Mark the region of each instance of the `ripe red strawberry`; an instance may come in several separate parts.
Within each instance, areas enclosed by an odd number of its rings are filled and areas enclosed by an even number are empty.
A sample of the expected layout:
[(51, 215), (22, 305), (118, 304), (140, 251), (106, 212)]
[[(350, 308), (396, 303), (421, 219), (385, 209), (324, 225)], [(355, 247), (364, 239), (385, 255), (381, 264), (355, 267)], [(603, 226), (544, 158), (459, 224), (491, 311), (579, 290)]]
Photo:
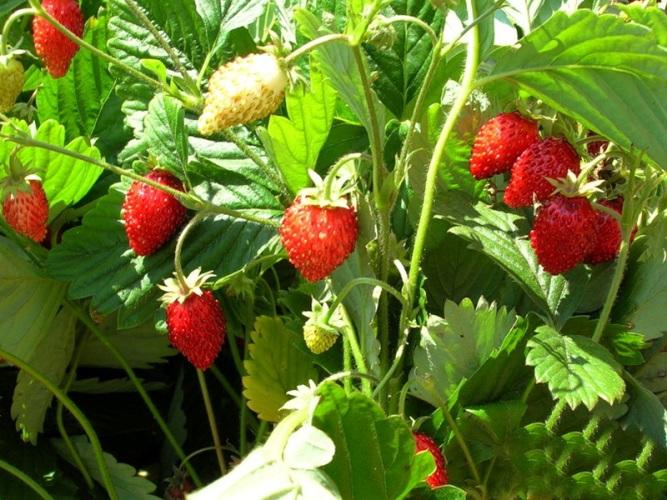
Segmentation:
[(0, 112), (6, 113), (12, 109), (16, 102), (17, 98), (22, 91), (25, 80), (24, 70), (22, 64), (16, 59), (9, 56), (0, 56)]
[[(139, 181), (134, 181), (128, 191), (123, 205), (122, 214), (130, 247), (134, 250), (137, 255), (146, 256), (153, 254), (169, 240), (183, 223), (188, 210), (172, 195)], [(153, 170), (145, 178), (180, 191), (184, 190), (182, 183), (176, 177), (165, 171)]]
[[(596, 220), (593, 246), (585, 258), (585, 263), (590, 264), (596, 264), (609, 261), (614, 260), (618, 254), (622, 237), (621, 228), (619, 222), (609, 215), (596, 210)], [(610, 208), (621, 214), (623, 206), (623, 198), (619, 197), (612, 200), (606, 200), (600, 201), (600, 204)], [(635, 229), (631, 238), (634, 238)]]
[(10, 191), (6, 196), (3, 203), (3, 214), (7, 222), (15, 231), (28, 237), (40, 244), (45, 239), (47, 232), (47, 226), (49, 210), (48, 203), (44, 190), (40, 181), (36, 180), (29, 180), (27, 184), (18, 187)]
[(288, 254), (290, 261), (308, 281), (314, 282), (325, 278), (345, 260), (355, 247), (358, 235), (358, 228), (356, 210), (345, 202), (343, 206), (321, 206), (317, 204), (308, 202), (306, 198), (298, 196), (290, 207), (286, 210), (279, 230), (282, 242)]
[(432, 489), (448, 484), (448, 478), (445, 459), (436, 442), (428, 436), (424, 434), (413, 432), (416, 444), (416, 453), (427, 449), (433, 457), (436, 465), (436, 470), (427, 478), (427, 482)]
[(170, 341), (197, 369), (206, 370), (213, 364), (225, 340), (226, 326), (224, 316), (219, 303), (210, 290), (202, 291), (201, 287), (212, 274), (208, 273), (202, 273), (198, 269), (184, 279), (186, 287), (176, 279), (170, 278), (165, 281), (165, 285), (159, 287), (167, 292), (162, 299), (166, 306), (166, 319)]
[(504, 202), (509, 206), (514, 208), (531, 206), (535, 200), (542, 201), (551, 196), (554, 191), (554, 187), (546, 178), (558, 179), (565, 177), (569, 171), (579, 174), (580, 170), (579, 157), (573, 148), (565, 139), (550, 137), (527, 148), (519, 157), (512, 168), (511, 178), (504, 195)]
[[(40, 57), (53, 78), (63, 77), (68, 71), (71, 61), (79, 49), (78, 45), (69, 39), (46, 20), (38, 16), (34, 16), (32, 25), (34, 42), (36, 54)], [(81, 38), (84, 28), (84, 19), (77, 0), (42, 0), (42, 6), (45, 11), (76, 35)]]
[(517, 112), (500, 114), (486, 122), (479, 130), (475, 138), (470, 161), (470, 170), (473, 176), (477, 179), (487, 178), (503, 172), (509, 171), (515, 161), (523, 151), (531, 145), (539, 141), (538, 124), (534, 121), (526, 118)]
[(561, 195), (557, 195), (550, 199), (540, 208), (530, 233), (531, 243), (539, 262), (546, 271), (554, 275), (569, 271), (584, 260), (594, 243), (594, 235), (596, 220), (596, 214), (588, 200), (582, 197), (575, 197), (569, 198)]

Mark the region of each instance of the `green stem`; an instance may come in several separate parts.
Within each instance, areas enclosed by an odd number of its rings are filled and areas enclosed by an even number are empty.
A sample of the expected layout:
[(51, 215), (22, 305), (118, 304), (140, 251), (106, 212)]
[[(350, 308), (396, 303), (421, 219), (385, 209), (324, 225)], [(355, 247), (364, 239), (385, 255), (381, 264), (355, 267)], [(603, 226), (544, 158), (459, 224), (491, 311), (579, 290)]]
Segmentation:
[(557, 403), (552, 410), (551, 414), (550, 414), (545, 423), (545, 426), (548, 431), (553, 434), (559, 422), (561, 417), (567, 406), (567, 402), (563, 399), (559, 399)]
[(399, 300), (404, 307), (406, 306), (405, 298), (395, 289), (385, 282), (373, 278), (365, 277), (360, 277), (349, 281), (337, 296), (323, 319), (324, 323), (327, 324), (335, 311), (343, 302), (349, 293), (357, 286), (365, 285), (382, 288), (385, 291), (389, 293)]
[(431, 39), (431, 40), (434, 45), (438, 43), (438, 37), (435, 32), (427, 23), (420, 19), (416, 17), (407, 15), (396, 15), (385, 19), (383, 23), (390, 24), (400, 22), (411, 23), (422, 28), (427, 34)]
[[(348, 335), (343, 335), (343, 371), (348, 372), (352, 372), (351, 351), (350, 344)], [(345, 391), (348, 396), (352, 393), (352, 382), (350, 377), (346, 377), (344, 380), (344, 387)]]
[(172, 188), (149, 179), (132, 171), (92, 158), (82, 154), (27, 137), (19, 136), (9, 136), (5, 134), (0, 134), (0, 138), (6, 139), (12, 142), (26, 146), (35, 147), (58, 153), (79, 160), (86, 162), (112, 172), (117, 175), (127, 177), (135, 181), (141, 182), (171, 195), (178, 199), (183, 205), (205, 211), (209, 214), (221, 214), (240, 219), (273, 227), (279, 227), (279, 223), (275, 221), (259, 217), (243, 212), (219, 206), (208, 204), (204, 202), (195, 196)]
[(215, 415), (211, 401), (205, 377), (203, 370), (197, 369), (197, 375), (203, 399), (215, 448), (217, 458), (221, 474), (226, 474), (226, 466), (219, 434), (218, 431)]
[(216, 365), (212, 365), (209, 369), (214, 376), (224, 389), (237, 407), (240, 409), (242, 405), (241, 398), (236, 391), (233, 386)]
[(38, 496), (44, 500), (55, 500), (44, 488), (22, 471), (0, 458), (0, 468), (18, 479), (33, 490)]
[(265, 162), (257, 153), (252, 150), (250, 146), (243, 141), (238, 135), (229, 129), (222, 130), (222, 135), (228, 140), (238, 147), (247, 157), (257, 165), (268, 178), (278, 185), (281, 190), (285, 194), (289, 192), (284, 180), (281, 175), (280, 175)]
[(645, 439), (643, 446), (636, 460), (637, 465), (641, 470), (648, 471), (648, 464), (650, 460), (655, 449), (655, 444), (649, 439)]
[(626, 265), (629, 254), (630, 242), (632, 235), (632, 231), (637, 218), (634, 207), (635, 170), (637, 165), (632, 165), (628, 181), (628, 191), (629, 195), (625, 199), (625, 205), (623, 210), (621, 227), (622, 231), (622, 239), (617, 260), (612, 279), (604, 305), (597, 322), (595, 330), (592, 337), (593, 341), (599, 343), (603, 336), (624, 275)]
[(527, 386), (523, 393), (521, 397), (521, 401), (525, 403), (526, 403), (529, 397), (536, 385), (536, 381), (534, 377)]
[[(421, 210), (411, 258), (406, 295), (408, 307), (404, 307), (401, 317), (400, 326), (400, 332), (407, 328), (411, 313), (409, 308), (412, 307), (417, 289), (421, 260), (430, 223), (436, 188), (438, 170), (445, 152), (447, 142), (472, 90), (474, 79), (479, 65), (479, 31), (478, 26), (474, 25), (471, 30), (471, 39), (467, 48), (467, 54), (465, 67), (459, 93), (448, 115), (435, 147), (428, 169), (424, 192), (424, 198)], [(476, 13), (474, 0), (466, 0), (468, 16), (472, 23), (475, 19)]]
[[(367, 364), (357, 339), (357, 336), (350, 317), (344, 306), (342, 308), (343, 316), (346, 322), (346, 325), (343, 329), (343, 334), (347, 340), (357, 368), (362, 375), (367, 375), (368, 371)], [(370, 396), (371, 392), (370, 380), (366, 378), (362, 378), (362, 389), (363, 393)]]
[[(64, 424), (63, 413), (63, 404), (58, 400), (56, 411), (56, 423), (62, 438), (67, 448), (77, 467), (81, 473), (89, 490), (93, 491), (94, 487), (93, 480), (68, 434)], [(62, 390), (66, 395), (76, 377), (76, 373), (83, 349), (88, 336), (85, 334), (81, 337), (71, 361), (70, 370)]]
[[(483, 20), (492, 15), (505, 4), (506, 4), (506, 0), (498, 0), (495, 4), (490, 7), (466, 26), (458, 35), (457, 37), (445, 46), (442, 50), (442, 55), (445, 55), (472, 29), (478, 26)], [(477, 83), (473, 86), (479, 86)]]
[(208, 215), (205, 211), (199, 212), (192, 218), (181, 232), (178, 238), (174, 254), (174, 261), (175, 273), (180, 287), (183, 292), (187, 293), (189, 287), (187, 283), (182, 265), (182, 258), (181, 260), (183, 246), (186, 239), (189, 234), (200, 221)]
[[(186, 456), (181, 447), (157, 409), (150, 397), (126, 359), (116, 347), (113, 343), (110, 342), (106, 335), (84, 310), (83, 310), (76, 304), (68, 300), (65, 303), (81, 321), (110, 352), (116, 359), (127, 374), (133, 384), (168, 441), (180, 460), (185, 460)], [(197, 487), (202, 487), (203, 485), (197, 473), (191, 465), (187, 462), (186, 466), (189, 474)]]
[(325, 44), (338, 41), (344, 41), (350, 44), (350, 39), (348, 35), (335, 33), (322, 36), (314, 39), (295, 50), (284, 59), (285, 63), (289, 65), (294, 63), (295, 60), (301, 56)]
[(90, 51), (98, 57), (112, 64), (117, 66), (129, 74), (142, 81), (168, 94), (172, 93), (169, 87), (137, 70), (90, 44), (76, 35), (64, 26), (46, 11), (37, 0), (28, 0), (38, 16), (43, 18), (51, 24), (67, 38), (80, 46), (85, 48)]
[(2, 37), (0, 41), (0, 56), (7, 55), (8, 53), (8, 41), (11, 28), (12, 24), (17, 20), (22, 17), (36, 14), (35, 9), (31, 8), (23, 8), (25, 9), (20, 9), (12, 13), (6, 20), (2, 30)]
[[(357, 68), (360, 76), (370, 120), (368, 132), (371, 140), (373, 191), (373, 196), (377, 219), (379, 259), (379, 279), (383, 282), (387, 282), (389, 270), (389, 260), (388, 247), (390, 232), (389, 212), (393, 201), (385, 199), (382, 180), (387, 176), (383, 158), (383, 139), (380, 127), (372, 89), (367, 68), (363, 58), (361, 48), (358, 43), (351, 46)], [(381, 370), (386, 370), (388, 364), (389, 334), (389, 314), (387, 297), (381, 294), (379, 301), (377, 320), (378, 329), (381, 347), (380, 352), (380, 360)], [(385, 399), (384, 393), (380, 399), (382, 404)]]
[(268, 422), (263, 420), (262, 420), (256, 433), (255, 438), (255, 447), (256, 447), (261, 443), (264, 436), (268, 428)]
[(197, 90), (197, 85), (181, 62), (178, 56), (169, 43), (164, 38), (134, 0), (126, 0), (125, 2), (127, 6), (140, 21), (148, 30), (153, 37), (168, 55), (181, 75), (191, 88), (191, 90)]
[(97, 435), (93, 427), (88, 419), (78, 407), (68, 396), (47, 377), (40, 372), (36, 370), (27, 362), (0, 348), (0, 356), (29, 375), (34, 379), (40, 383), (60, 401), (76, 419), (83, 429), (90, 441), (100, 473), (104, 485), (109, 495), (112, 500), (119, 500), (103, 455), (103, 451)]
[(422, 115), (428, 93), (442, 58), (441, 54), (442, 42), (439, 38), (434, 48), (432, 57), (413, 110), (411, 115), (409, 128), (402, 146), (398, 162), (396, 166), (397, 171), (396, 180), (397, 185), (402, 182), (407, 170), (407, 161), (408, 155), (414, 134), (416, 130), (418, 121)]
[(351, 153), (345, 155), (338, 159), (328, 171), (324, 185), (324, 195), (326, 199), (331, 199), (331, 194), (335, 178), (339, 170), (345, 166), (348, 162), (360, 159), (366, 156), (362, 153)]
[(474, 478), (477, 483), (481, 485), (481, 477), (478, 470), (471, 453), (459, 428), (452, 416), (446, 404), (441, 407), (450, 428), (452, 431), (466, 459), (467, 463)]

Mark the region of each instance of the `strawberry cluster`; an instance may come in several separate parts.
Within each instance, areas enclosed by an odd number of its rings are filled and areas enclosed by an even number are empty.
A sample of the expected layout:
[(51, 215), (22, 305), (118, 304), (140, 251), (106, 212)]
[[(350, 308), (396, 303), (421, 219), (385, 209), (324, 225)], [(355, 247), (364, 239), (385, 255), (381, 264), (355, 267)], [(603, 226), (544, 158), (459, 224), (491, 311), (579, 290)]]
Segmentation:
[[(475, 139), (470, 160), (470, 171), (476, 179), (487, 178), (500, 173), (510, 172), (510, 179), (502, 199), (510, 208), (539, 207), (530, 234), (530, 240), (539, 262), (546, 271), (553, 275), (565, 273), (581, 263), (596, 264), (612, 260), (617, 256), (621, 241), (621, 228), (617, 219), (608, 213), (597, 210), (585, 195), (576, 189), (556, 189), (553, 181), (563, 181), (567, 178), (575, 185), (574, 179), (580, 174), (580, 158), (576, 151), (564, 138), (558, 137), (539, 138), (538, 123), (515, 112), (497, 115), (481, 127)], [(619, 197), (611, 200), (602, 200), (600, 204), (617, 212), (622, 213), (623, 199)]]

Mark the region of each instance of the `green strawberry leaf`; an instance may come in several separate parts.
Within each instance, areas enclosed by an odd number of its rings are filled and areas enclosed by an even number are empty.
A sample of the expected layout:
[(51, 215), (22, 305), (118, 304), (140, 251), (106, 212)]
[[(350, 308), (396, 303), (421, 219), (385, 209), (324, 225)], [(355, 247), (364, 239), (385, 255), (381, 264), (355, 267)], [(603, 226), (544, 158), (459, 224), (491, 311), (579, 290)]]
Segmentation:
[(4, 237), (0, 237), (0, 267), (2, 274), (0, 282), (0, 348), (24, 360), (29, 360), (39, 345), (49, 334), (65, 294), (66, 286), (45, 276), (29, 262), (20, 249)]
[[(138, 257), (129, 249), (120, 213), (125, 193), (130, 183), (126, 181), (111, 187), (109, 194), (99, 199), (95, 208), (85, 215), (82, 226), (71, 229), (64, 234), (62, 243), (50, 252), (47, 265), (50, 274), (60, 280), (71, 282), (68, 292), (70, 298), (77, 299), (92, 297), (91, 306), (103, 315), (121, 308), (143, 311), (139, 316), (130, 316), (131, 320), (125, 327), (135, 326), (151, 318), (158, 304), (156, 299), (159, 293), (155, 286), (173, 273), (173, 255), (175, 240), (167, 244), (154, 255), (147, 257)], [(220, 215), (206, 219), (194, 228), (185, 245), (182, 256), (186, 273), (197, 267), (212, 271), (220, 278), (239, 270), (261, 253), (274, 236), (275, 231), (272, 227)], [(275, 212), (263, 212), (271, 218)], [(235, 244), (242, 239), (245, 245)]]
[[(111, 454), (104, 452), (103, 457), (109, 472), (111, 479), (119, 498), (142, 500), (156, 500), (160, 497), (149, 494), (156, 490), (156, 485), (144, 478), (137, 475), (136, 469), (130, 465), (118, 462)], [(71, 436), (71, 440), (83, 463), (93, 478), (100, 484), (104, 484), (93, 449), (86, 436)], [(53, 439), (52, 443), (60, 455), (71, 464), (76, 465), (62, 439)]]
[[(416, 459), (414, 439), (406, 422), (398, 416), (385, 416), (378, 404), (357, 391), (347, 395), (343, 389), (332, 383), (325, 383), (319, 389), (320, 401), (315, 411), (313, 425), (324, 431), (335, 442), (336, 452), (332, 461), (321, 469), (338, 485), (342, 498), (358, 498), (391, 499), (401, 498), (417, 484), (425, 479), (423, 474), (433, 471), (421, 461)], [(411, 472), (412, 467), (418, 467), (420, 478)]]
[(599, 133), (626, 149), (633, 147), (643, 151), (659, 165), (667, 165), (667, 144), (664, 140), (667, 129), (667, 48), (660, 46), (655, 32), (643, 25), (627, 22), (613, 15), (597, 15), (588, 10), (579, 10), (570, 15), (558, 12), (540, 27), (521, 40), (519, 47), (503, 47), (490, 54), (495, 64), (489, 76), (481, 80), (481, 85), (500, 79), (517, 86), (557, 110), (573, 117), (584, 127)]
[(667, 47), (667, 16), (664, 11), (656, 6), (642, 6), (635, 4), (626, 5), (620, 4), (617, 7), (633, 21), (646, 26), (650, 28), (657, 39), (660, 45)]
[[(58, 79), (46, 78), (37, 93), (37, 113), (41, 123), (53, 118), (65, 126), (67, 141), (82, 136), (88, 137), (106, 135), (111, 130), (97, 128), (104, 109), (113, 97), (114, 81), (107, 69), (108, 63), (87, 50), (80, 50), (72, 61), (68, 74)], [(105, 51), (107, 39), (107, 20), (106, 16), (88, 18), (86, 25), (84, 39), (98, 49)]]
[[(54, 218), (58, 211), (81, 200), (89, 191), (102, 173), (102, 169), (88, 162), (80, 160), (52, 151), (41, 148), (25, 146), (19, 149), (17, 155), (23, 164), (33, 170), (41, 177), (44, 189), (51, 208), (50, 213), (50, 219)], [(40, 125), (38, 129), (31, 134), (34, 139), (98, 160), (101, 158), (100, 152), (83, 137), (77, 137), (65, 145), (65, 127), (53, 120), (47, 120)], [(5, 166), (12, 152), (16, 150), (16, 144), (4, 139), (0, 145), (0, 176), (0, 180), (6, 176)], [(7, 135), (18, 135), (18, 131), (13, 127), (16, 126), (23, 131), (28, 132), (29, 128), (24, 122), (11, 121), (3, 126), (1, 132)]]
[(621, 291), (615, 304), (612, 315), (616, 322), (631, 325), (631, 329), (642, 334), (647, 341), (659, 338), (667, 331), (667, 310), (664, 306), (667, 300), (667, 259), (664, 255), (652, 256), (645, 260), (638, 260), (635, 253), (630, 263), (623, 282)]
[(325, 143), (332, 125), (336, 100), (336, 92), (318, 69), (311, 57), (310, 72), (310, 88), (300, 86), (286, 94), (286, 105), (289, 118), (272, 114), (267, 129), (259, 129), (258, 131), (270, 156), (281, 171), (288, 187), (295, 193), (310, 184), (308, 169), (315, 169), (320, 150)]
[[(470, 299), (465, 299), (459, 304), (447, 301), (444, 307), (444, 318), (433, 315), (429, 316), (426, 326), (422, 327), (419, 345), (414, 352), (414, 367), (410, 374), (410, 389), (412, 394), (438, 407), (455, 400), (458, 396), (460, 384), (469, 379), (491, 358), (495, 358), (504, 351), (511, 350), (525, 334), (525, 328), (514, 328), (517, 321), (515, 314), (503, 307), (499, 308), (494, 304), (490, 305), (482, 300), (475, 306)], [(495, 386), (486, 380), (485, 391), (493, 390)]]
[(249, 358), (243, 363), (248, 375), (243, 377), (243, 395), (248, 401), (248, 405), (261, 419), (276, 422), (285, 415), (281, 408), (288, 399), (287, 391), (294, 389), (300, 384), (304, 384), (317, 378), (317, 372), (308, 355), (299, 350), (295, 344), (298, 338), (295, 333), (286, 328), (280, 319), (263, 316), (256, 319), (254, 330), (251, 334), (252, 343), (248, 346)]
[(447, 201), (437, 205), (436, 209), (439, 214), (455, 225), (449, 231), (471, 242), (470, 248), (483, 252), (503, 268), (511, 277), (515, 279), (537, 306), (552, 319), (557, 326), (562, 326), (575, 312), (583, 296), (590, 273), (581, 265), (565, 275), (553, 276), (543, 270), (539, 264), (528, 240), (520, 238), (525, 233), (525, 229), (519, 229), (518, 224), (524, 225), (523, 219), (513, 213), (496, 210), (481, 202), (474, 204), (470, 198), (462, 193), (454, 191), (449, 191), (441, 195)]
[(159, 165), (181, 174), (187, 169), (190, 151), (185, 130), (184, 110), (181, 101), (159, 93), (149, 104), (147, 114), (145, 118), (145, 126), (143, 140), (147, 147), (147, 151), (154, 156)]
[[(372, 121), (365, 98), (364, 87), (357, 67), (352, 49), (347, 45), (341, 42), (335, 42), (318, 47), (316, 58), (323, 73), (329, 80), (338, 93), (341, 99), (352, 111), (365, 128), (370, 136), (373, 129)], [(328, 33), (327, 29), (322, 27), (321, 19), (317, 18), (314, 14), (303, 9), (297, 9), (294, 13), (294, 17), (301, 32), (308, 38), (312, 39)], [(384, 130), (385, 119), (384, 110), (375, 93), (371, 92), (375, 110), (377, 126), (380, 130)]]
[[(50, 381), (59, 386), (65, 374), (66, 369), (69, 364), (74, 345), (76, 317), (67, 309), (61, 309), (50, 328), (48, 333), (37, 346), (28, 360), (30, 365), (47, 377)], [(29, 441), (34, 445), (37, 441), (38, 434), (42, 432), (47, 411), (53, 398), (53, 394), (40, 383), (21, 370), (18, 375), (12, 403), (11, 415), (16, 421), (16, 427), (21, 433), (24, 440)]]
[(548, 383), (549, 390), (555, 398), (563, 400), (573, 409), (583, 403), (591, 411), (601, 398), (610, 404), (620, 401), (625, 392), (625, 384), (620, 374), (620, 365), (604, 347), (585, 337), (562, 335), (548, 325), (537, 328), (537, 334), (528, 341), (529, 349), (525, 364), (535, 367), (535, 378), (538, 383)]
[[(405, 108), (415, 97), (421, 86), (430, 63), (433, 51), (433, 42), (426, 32), (422, 28), (411, 23), (393, 23), (396, 36), (395, 41), (389, 49), (375, 47), (369, 44), (364, 45), (374, 69), (378, 76), (374, 83), (374, 87), (380, 99), (396, 117), (403, 117)], [(387, 15), (406, 15), (416, 17), (427, 23), (437, 33), (442, 29), (444, 21), (442, 12), (436, 9), (428, 2), (409, 0), (394, 0), (387, 10)]]
[(629, 404), (630, 409), (623, 420), (624, 425), (631, 426), (639, 429), (643, 432), (662, 448), (667, 451), (667, 409), (654, 393), (649, 390), (640, 382), (630, 375), (626, 373), (626, 377), (629, 382), (631, 389), (632, 397)]
[(215, 54), (221, 48), (230, 32), (235, 29), (248, 26), (256, 20), (264, 11), (267, 0), (195, 0), (196, 10), (205, 27), (201, 31), (206, 34), (209, 52)]

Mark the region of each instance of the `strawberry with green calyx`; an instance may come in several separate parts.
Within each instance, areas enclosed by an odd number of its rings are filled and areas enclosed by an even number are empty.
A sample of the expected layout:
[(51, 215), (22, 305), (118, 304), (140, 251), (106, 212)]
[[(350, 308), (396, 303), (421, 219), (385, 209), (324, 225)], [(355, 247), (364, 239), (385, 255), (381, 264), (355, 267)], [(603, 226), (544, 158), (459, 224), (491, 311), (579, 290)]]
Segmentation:
[(577, 175), (580, 171), (580, 159), (576, 152), (568, 142), (562, 138), (549, 137), (528, 147), (517, 159), (512, 168), (510, 181), (504, 194), (504, 202), (512, 208), (529, 207), (536, 201), (544, 201), (552, 195), (554, 190), (548, 179), (560, 179), (565, 177), (570, 171)]
[(265, 117), (273, 113), (282, 103), (288, 82), (288, 74), (285, 62), (267, 49), (267, 52), (239, 57), (221, 67), (211, 76), (204, 108), (198, 122), (199, 130), (203, 136), (208, 136), (233, 126), (248, 123)]
[[(142, 256), (152, 255), (168, 242), (185, 221), (187, 210), (173, 195), (140, 181), (134, 181), (126, 194), (122, 209), (122, 217), (129, 245), (137, 255)], [(183, 185), (174, 175), (162, 170), (154, 170), (146, 175), (147, 179), (179, 191), (184, 191)]]
[(17, 98), (22, 91), (25, 81), (24, 68), (20, 61), (11, 55), (0, 55), (0, 113), (7, 113), (14, 107)]
[(432, 456), (436, 466), (435, 470), (426, 480), (426, 481), (432, 489), (440, 487), (448, 484), (448, 477), (445, 457), (443, 455), (438, 445), (432, 438), (425, 434), (413, 432), (417, 453), (424, 451), (429, 452)]
[(303, 313), (308, 319), (304, 325), (303, 332), (305, 342), (309, 350), (315, 354), (320, 354), (329, 350), (336, 342), (344, 325), (341, 308), (337, 307), (335, 311), (330, 311), (328, 304), (320, 302), (313, 298), (312, 303), (311, 310)]
[(220, 351), (225, 339), (226, 329), (226, 323), (220, 304), (211, 291), (201, 289), (214, 274), (210, 272), (201, 273), (201, 269), (196, 269), (186, 277), (179, 277), (175, 272), (175, 278), (169, 278), (159, 288), (165, 292), (161, 300), (166, 308), (166, 319), (170, 342), (177, 349), (197, 368), (202, 371), (208, 369), (214, 362)]
[(537, 122), (527, 118), (517, 112), (499, 114), (482, 125), (476, 135), (472, 150), (470, 162), (470, 170), (473, 176), (477, 179), (489, 178), (497, 174), (509, 171), (516, 160), (528, 147), (540, 140)]
[(553, 275), (565, 273), (584, 261), (595, 243), (596, 215), (591, 203), (586, 196), (599, 191), (598, 187), (602, 181), (585, 182), (586, 173), (578, 178), (571, 172), (562, 181), (549, 180), (556, 188), (556, 194), (539, 207), (530, 235), (531, 245), (536, 254), (538, 261), (546, 271)]
[[(66, 75), (72, 60), (79, 49), (79, 45), (68, 38), (47, 20), (38, 15), (33, 18), (32, 27), (35, 51), (42, 61), (53, 78), (60, 78)], [(78, 2), (74, 0), (42, 0), (41, 8), (53, 18), (79, 38), (83, 35), (84, 27), (84, 18)]]
[(349, 178), (343, 175), (336, 177), (332, 176), (325, 182), (311, 171), (315, 187), (301, 190), (290, 207), (286, 210), (279, 229), (281, 240), (288, 254), (289, 260), (308, 281), (315, 282), (329, 276), (354, 250), (359, 232), (356, 209), (347, 198), (353, 186), (347, 187)]
[(40, 177), (26, 168), (14, 153), (10, 159), (8, 166), (8, 176), (0, 183), (3, 199), (2, 209), (4, 218), (14, 230), (38, 243), (42, 243), (46, 237), (49, 212), (48, 201)]

